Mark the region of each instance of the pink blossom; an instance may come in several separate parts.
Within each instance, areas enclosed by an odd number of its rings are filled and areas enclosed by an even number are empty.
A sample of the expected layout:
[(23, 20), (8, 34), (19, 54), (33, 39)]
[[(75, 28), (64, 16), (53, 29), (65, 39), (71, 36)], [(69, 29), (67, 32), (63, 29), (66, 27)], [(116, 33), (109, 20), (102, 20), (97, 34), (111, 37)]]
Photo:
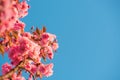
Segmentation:
[(37, 66), (34, 64), (32, 63), (34, 62), (30, 62), (29, 60), (29, 62), (25, 64), (25, 69), (33, 74), (30, 75), (37, 73), (36, 72), (37, 70)]
[[(37, 74), (38, 71), (38, 75), (40, 72), (42, 76), (47, 76), (47, 77), (52, 75), (53, 73), (53, 69), (52, 71), (53, 65), (52, 63), (48, 64), (43, 64), (41, 60), (42, 57), (43, 59), (43, 55), (45, 58), (52, 59), (53, 59), (54, 53), (53, 53), (58, 47), (58, 45), (56, 41), (56, 36), (53, 34), (52, 34), (45, 32), (42, 33), (40, 32), (39, 36), (36, 32), (36, 31), (32, 34), (28, 32), (24, 32), (25, 25), (20, 19), (28, 14), (29, 5), (28, 5), (26, 0), (21, 1), (19, 0), (1, 0), (0, 9), (0, 37), (1, 35), (4, 40), (0, 41), (0, 42), (3, 47), (4, 44), (4, 51), (8, 53), (8, 56), (11, 61), (11, 65), (7, 63), (3, 64), (2, 67), (2, 73), (3, 75), (8, 73), (11, 69), (12, 71), (12, 67), (15, 68), (20, 62), (24, 62), (24, 63), (20, 65), (19, 70), (14, 72), (11, 77), (10, 75), (11, 80), (25, 80), (24, 76), (23, 78), (22, 75), (22, 71), (19, 72), (20, 68), (22, 67), (21, 71), (22, 70), (24, 69), (30, 73), (28, 80), (32, 80), (32, 76)], [(12, 32), (10, 31), (17, 31), (17, 38), (14, 37)], [(9, 44), (9, 40), (12, 44), (12, 45)], [(6, 78), (5, 80), (10, 80)], [(7, 30), (7, 34), (6, 32)], [(40, 75), (39, 77), (41, 77)]]
[(30, 49), (29, 56), (30, 57), (33, 59), (34, 59), (39, 62), (40, 58), (39, 56), (40, 52), (40, 46), (35, 46), (33, 49), (33, 51), (31, 50)]
[(19, 4), (17, 4), (17, 7), (19, 12), (18, 16), (19, 14), (19, 17), (23, 17), (27, 15), (28, 13), (29, 5), (25, 2), (27, 1), (24, 1)]
[(27, 55), (33, 59), (39, 60), (37, 59), (39, 59), (40, 49), (41, 47), (37, 44), (29, 39), (30, 38), (25, 37), (21, 37), (19, 40), (20, 46), (20, 52), (25, 54), (22, 55), (26, 55), (29, 54)]
[(11, 65), (7, 63), (6, 63), (2, 65), (2, 73), (3, 75), (10, 71), (12, 69), (12, 65)]
[(19, 62), (23, 60), (23, 57), (21, 56), (16, 56), (12, 59), (10, 60), (12, 60), (11, 63), (11, 64), (16, 66), (17, 64), (18, 66)]
[(19, 75), (19, 76), (15, 73), (14, 73), (11, 78), (13, 79), (11, 80), (25, 80), (25, 78)]
[(52, 71), (53, 66), (52, 62), (51, 64), (47, 64), (47, 65), (42, 64), (39, 66), (39, 70), (42, 74), (43, 76), (47, 76), (48, 77), (52, 75), (53, 73), (53, 69)]
[(55, 39), (57, 37), (53, 34), (47, 33), (43, 33), (41, 38), (40, 41), (41, 46), (48, 46), (49, 42), (53, 42)]
[(17, 65), (20, 61), (24, 59), (24, 56), (29, 56), (34, 59), (36, 59), (36, 62), (38, 60), (39, 62), (38, 58), (39, 60), (40, 46), (35, 43), (27, 38), (28, 37), (20, 37), (18, 41), (20, 43), (16, 46), (11, 47), (8, 53), (9, 57), (12, 61), (12, 64)]
[(12, 47), (11, 47), (8, 53), (8, 55), (12, 62), (10, 62), (14, 65), (16, 65), (22, 60), (22, 56), (20, 56), (19, 47), (20, 46), (14, 46)]
[(53, 69), (52, 71), (53, 65), (52, 63), (45, 66), (45, 68), (47, 69), (46, 73), (43, 74), (48, 77), (52, 75), (53, 73)]
[(18, 20), (18, 22), (17, 20), (15, 24), (14, 25), (14, 30), (18, 31), (19, 30), (24, 29), (25, 25), (23, 22)]
[(29, 80), (33, 80), (32, 77), (32, 75), (30, 75), (28, 79)]
[(22, 36), (27, 37), (30, 39), (32, 35), (33, 34), (31, 34), (28, 32), (24, 32), (22, 35)]
[(42, 34), (42, 39), (44, 40), (48, 40), (49, 36), (49, 34), (45, 33)]
[(4, 33), (7, 29), (8, 31), (14, 28), (14, 26), (16, 30), (17, 28), (17, 31), (20, 27), (24, 27), (24, 24), (20, 22), (18, 23), (15, 22), (20, 20), (18, 19), (21, 17), (27, 16), (26, 15), (28, 14), (28, 10), (29, 6), (26, 1), (23, 1), (19, 3), (17, 3), (14, 1), (11, 2), (10, 0), (5, 1), (7, 0), (1, 0), (1, 4), (2, 3), (0, 7), (0, 11), (1, 9), (0, 14), (0, 22), (1, 20), (0, 25), (0, 33)]
[(18, 14), (14, 13), (15, 9), (14, 7), (12, 8), (11, 9), (12, 5), (12, 2), (10, 0), (6, 1), (7, 0), (1, 0), (2, 5), (0, 7), (0, 11), (1, 9), (0, 14), (1, 25), (0, 28), (0, 33), (2, 33), (6, 31), (4, 30), (8, 30), (8, 31), (14, 27), (15, 26), (13, 26), (15, 22), (18, 18), (17, 17), (16, 19), (17, 15)]
[(48, 57), (49, 59), (53, 59), (54, 54), (53, 53), (52, 48), (49, 46), (47, 47), (48, 51), (47, 50)]
[(52, 43), (56, 38), (56, 35), (48, 33), (49, 35), (49, 39)]
[(37, 70), (37, 66), (36, 66), (32, 64), (31, 66), (31, 70), (30, 71), (34, 74), (35, 74)]
[(31, 62), (30, 64), (29, 62), (25, 64), (25, 69), (30, 71), (31, 69)]
[(29, 5), (25, 2), (27, 1), (23, 1), (22, 3), (21, 1), (21, 9), (25, 11), (27, 11), (29, 9)]
[(30, 51), (31, 45), (28, 38), (26, 37), (23, 37), (19, 38), (19, 44), (20, 42), (19, 49), (22, 54), (25, 53), (23, 54), (28, 54), (29, 49)]
[(48, 55), (46, 56), (50, 59), (53, 59), (53, 55), (54, 56), (52, 48), (49, 46), (48, 46), (44, 47), (44, 48), (40, 50), (40, 55), (41, 57), (43, 53), (44, 55), (44, 53)]
[(58, 43), (54, 42), (52, 45), (53, 50), (56, 51), (57, 50), (59, 46), (58, 47)]
[(43, 33), (40, 41), (41, 46), (48, 46), (49, 36), (47, 33)]

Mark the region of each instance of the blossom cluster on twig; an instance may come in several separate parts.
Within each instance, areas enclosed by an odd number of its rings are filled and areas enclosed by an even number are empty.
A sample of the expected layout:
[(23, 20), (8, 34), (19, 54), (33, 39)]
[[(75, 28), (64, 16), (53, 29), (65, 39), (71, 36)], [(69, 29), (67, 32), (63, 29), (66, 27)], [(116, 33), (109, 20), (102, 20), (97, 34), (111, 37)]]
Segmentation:
[(28, 72), (29, 78), (28, 76), (28, 80), (36, 80), (37, 78), (41, 78), (45, 76), (48, 77), (52, 75), (53, 73), (53, 69), (52, 71), (53, 65), (53, 63), (46, 64), (42, 62), (42, 60), (47, 61), (45, 60), (52, 59), (53, 59), (54, 55), (54, 52), (56, 52), (58, 45), (56, 38), (57, 37), (53, 34), (46, 32), (46, 27), (43, 27), (42, 29), (36, 28), (35, 30), (33, 26), (31, 29), (31, 34), (30, 32), (26, 32), (24, 31), (25, 25), (26, 24), (19, 19), (25, 17), (28, 13), (28, 9), (30, 8), (26, 0), (21, 1), (17, 0), (0, 0), (0, 52), (4, 57), (4, 54), (8, 54), (9, 60), (10, 58), (10, 63), (6, 63), (2, 65), (2, 75), (0, 76), (0, 80), (26, 80), (24, 76), (22, 76), (22, 72), (24, 71)]

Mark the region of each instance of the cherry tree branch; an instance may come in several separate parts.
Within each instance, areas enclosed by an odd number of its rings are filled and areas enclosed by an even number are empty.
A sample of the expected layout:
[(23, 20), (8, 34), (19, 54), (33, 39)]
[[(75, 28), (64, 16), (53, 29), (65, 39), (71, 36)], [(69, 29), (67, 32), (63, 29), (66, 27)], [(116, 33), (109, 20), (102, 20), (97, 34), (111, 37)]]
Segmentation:
[(7, 73), (5, 75), (1, 75), (0, 78), (0, 80), (4, 80), (3, 79), (11, 77), (11, 75), (15, 72), (19, 70), (24, 63), (22, 60), (17, 66), (12, 69)]

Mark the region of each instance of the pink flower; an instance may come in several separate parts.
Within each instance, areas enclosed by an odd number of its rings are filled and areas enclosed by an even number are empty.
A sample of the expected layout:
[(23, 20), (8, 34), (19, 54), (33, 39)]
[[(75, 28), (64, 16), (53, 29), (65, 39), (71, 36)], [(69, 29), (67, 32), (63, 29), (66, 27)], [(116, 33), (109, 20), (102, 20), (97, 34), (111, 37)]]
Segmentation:
[(32, 35), (33, 34), (31, 34), (28, 32), (24, 32), (22, 35), (22, 36), (27, 37), (30, 39)]
[(16, 56), (12, 59), (11, 64), (17, 66), (15, 65), (19, 64), (19, 62), (23, 60), (23, 57), (21, 56)]
[(12, 65), (11, 65), (7, 63), (6, 63), (2, 65), (2, 73), (3, 75), (10, 71), (12, 69)]
[(32, 61), (30, 61), (25, 64), (25, 69), (33, 74), (30, 75), (34, 75), (35, 74), (37, 70), (37, 66), (35, 64), (34, 65)]
[(14, 65), (16, 65), (23, 59), (19, 50), (19, 46), (15, 46), (11, 47), (8, 53), (8, 57), (10, 58), (12, 62), (10, 62)]
[(49, 34), (45, 33), (42, 34), (42, 39), (44, 40), (48, 40), (49, 36)]
[(30, 75), (28, 79), (29, 80), (33, 80), (32, 77), (32, 75)]
[(53, 73), (53, 69), (52, 71), (53, 66), (52, 62), (51, 64), (47, 64), (47, 65), (42, 64), (39, 66), (39, 70), (42, 74), (43, 76), (47, 76), (48, 77), (52, 75)]
[(56, 35), (48, 33), (49, 35), (49, 41), (53, 42), (56, 38)]
[(27, 11), (29, 9), (29, 5), (25, 2), (27, 1), (23, 1), (22, 3), (21, 1), (21, 9), (25, 11)]
[(41, 46), (48, 46), (49, 36), (49, 34), (45, 33), (43, 33), (40, 41)]
[[(37, 31), (33, 32), (33, 34), (32, 34), (28, 32), (24, 32), (25, 25), (20, 19), (28, 14), (29, 5), (28, 5), (26, 0), (1, 0), (0, 3), (0, 36), (4, 39), (0, 41), (0, 43), (4, 45), (5, 54), (7, 51), (8, 55), (8, 56), (11, 61), (11, 65), (7, 63), (3, 64), (2, 67), (2, 73), (3, 75), (7, 74), (10, 70), (13, 70), (12, 74), (12, 76), (10, 75), (11, 80), (25, 80), (24, 76), (23, 78), (21, 69), (22, 70), (24, 69), (30, 73), (29, 79), (27, 80), (32, 80), (32, 76), (35, 75), (39, 75), (40, 79), (41, 77), (42, 76), (47, 76), (47, 77), (52, 75), (53, 73), (53, 69), (52, 71), (53, 65), (54, 64), (43, 64), (41, 60), (41, 58), (44, 58), (53, 59), (54, 54), (53, 51), (56, 51), (57, 47), (58, 49), (58, 45), (56, 42), (56, 36), (53, 34), (52, 34), (45, 32), (41, 33), (41, 31), (39, 36), (37, 33)], [(14, 72), (14, 69), (12, 69), (12, 67), (15, 68), (21, 62), (23, 62), (23, 64), (20, 64), (18, 70)], [(17, 31), (17, 38), (13, 36), (16, 36), (10, 31)], [(9, 45), (9, 41), (11, 41), (12, 45)], [(5, 80), (9, 80), (8, 78), (4, 78)]]
[(53, 55), (53, 51), (51, 47), (52, 46), (48, 46), (44, 47), (44, 48), (40, 50), (40, 56), (42, 56), (42, 54), (46, 54), (49, 59), (53, 59), (54, 53)]
[(40, 41), (40, 45), (43, 46), (48, 46), (49, 42), (53, 42), (55, 40), (56, 36), (53, 34), (47, 33), (43, 33), (41, 38)]
[(45, 68), (47, 69), (46, 73), (43, 74), (48, 77), (52, 75), (53, 73), (53, 69), (52, 71), (53, 65), (52, 63), (45, 66)]
[(17, 6), (19, 12), (18, 16), (19, 14), (19, 17), (23, 17), (27, 15), (28, 13), (29, 6), (26, 1), (24, 1), (19, 4)]
[(31, 69), (31, 62), (30, 64), (29, 62), (25, 64), (25, 69), (30, 71)]
[(13, 79), (11, 80), (25, 80), (25, 78), (20, 75), (19, 76), (15, 73), (14, 73), (11, 78)]
[(30, 44), (31, 46), (30, 41), (27, 37), (22, 37), (20, 38), (19, 39), (19, 43), (20, 43), (19, 47), (19, 51), (21, 54), (25, 53), (23, 54), (28, 54), (28, 51), (32, 49), (29, 48), (31, 47)]
[(37, 70), (37, 66), (36, 66), (32, 64), (31, 66), (31, 70), (30, 71), (34, 74), (35, 74)]
[(58, 47), (58, 43), (54, 42), (52, 45), (53, 50), (56, 51), (57, 50), (59, 46)]
[(48, 57), (49, 59), (53, 59), (54, 54), (53, 53), (52, 48), (49, 46), (47, 47), (48, 51), (47, 50)]
[(25, 37), (21, 37), (19, 40), (20, 46), (20, 51), (18, 51), (22, 53), (20, 54), (25, 53), (22, 55), (28, 55), (30, 58), (38, 60), (39, 59), (40, 49), (41, 47), (37, 44), (29, 39), (30, 38)]
[(14, 30), (18, 31), (19, 30), (24, 29), (25, 25), (23, 22), (18, 20), (18, 22), (17, 20), (15, 24), (14, 25)]

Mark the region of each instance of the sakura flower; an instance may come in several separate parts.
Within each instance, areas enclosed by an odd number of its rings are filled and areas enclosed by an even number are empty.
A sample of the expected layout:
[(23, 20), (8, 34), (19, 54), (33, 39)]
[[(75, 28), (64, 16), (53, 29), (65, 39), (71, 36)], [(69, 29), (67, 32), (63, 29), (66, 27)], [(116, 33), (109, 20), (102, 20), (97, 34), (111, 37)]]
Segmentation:
[(54, 42), (53, 41), (52, 47), (55, 52), (57, 50), (59, 46), (58, 47), (58, 43)]
[(37, 70), (37, 65), (36, 67), (33, 63), (31, 66), (31, 70), (30, 71), (34, 74), (35, 74)]
[(25, 78), (20, 75), (19, 76), (15, 73), (14, 73), (11, 78), (13, 79), (11, 80), (25, 80)]
[(3, 75), (10, 71), (12, 69), (12, 65), (11, 65), (7, 63), (6, 63), (2, 65), (2, 73)]
[(43, 33), (40, 41), (41, 46), (47, 46), (48, 45), (49, 35), (47, 33)]
[(29, 5), (25, 2), (27, 1), (24, 1), (20, 3), (21, 5), (21, 9), (25, 11), (27, 11), (29, 9)]
[(56, 35), (48, 33), (49, 37), (49, 39), (52, 43), (56, 38)]
[(22, 35), (22, 36), (27, 37), (30, 39), (32, 35), (33, 34), (31, 34), (28, 32), (24, 32)]
[(27, 1), (24, 1), (19, 4), (17, 4), (17, 9), (18, 7), (19, 14), (18, 14), (20, 18), (26, 16), (28, 13), (29, 5), (25, 2)]
[(48, 46), (49, 44), (49, 42), (53, 42), (55, 39), (57, 37), (53, 34), (47, 33), (43, 33), (40, 41), (41, 46)]
[(30, 58), (35, 59), (39, 61), (40, 57), (39, 59), (40, 49), (41, 47), (37, 44), (30, 40), (30, 39), (26, 37), (22, 37), (19, 39), (20, 47), (20, 52), (24, 53), (22, 52), (24, 51), (25, 55), (29, 54), (28, 55)]
[(29, 80), (33, 80), (32, 75), (30, 75), (28, 79)]
[(52, 67), (53, 69), (53, 64), (52, 63), (50, 64), (46, 64), (48, 65), (41, 64), (39, 67), (40, 74), (41, 72), (43, 76), (47, 76), (48, 77), (52, 75), (53, 73)]
[(52, 48), (49, 46), (47, 47), (48, 51), (47, 50), (48, 57), (49, 59), (53, 59), (54, 54), (53, 53)]
[(22, 56), (20, 56), (19, 47), (20, 46), (14, 46), (12, 47), (11, 47), (8, 53), (8, 55), (12, 62), (10, 62), (14, 65), (16, 65), (22, 60)]
[[(53, 65), (52, 63), (48, 64), (43, 64), (42, 59), (46, 60), (46, 58), (51, 59), (53, 59), (54, 53), (53, 53), (58, 47), (58, 45), (56, 41), (56, 36), (53, 34), (48, 33), (47, 34), (46, 29), (44, 26), (42, 30), (38, 29), (37, 28), (35, 32), (33, 28), (31, 29), (33, 33), (32, 34), (28, 32), (24, 32), (25, 24), (19, 19), (25, 17), (28, 13), (29, 5), (27, 4), (27, 0), (0, 0), (0, 38), (1, 52), (9, 53), (8, 54), (8, 56), (11, 62), (11, 65), (7, 63), (3, 64), (2, 67), (2, 71), (3, 77), (0, 76), (0, 80), (25, 80), (24, 76), (23, 78), (22, 75), (22, 70), (26, 70), (29, 74), (30, 75), (28, 79), (28, 80), (32, 80), (34, 75), (35, 76), (41, 78), (44, 76), (48, 77), (52, 75), (53, 73), (53, 69), (52, 71)], [(8, 76), (4, 78), (4, 75), (6, 75)], [(6, 73), (11, 72), (8, 74)]]
[(24, 29), (25, 25), (23, 22), (18, 20), (18, 22), (17, 20), (15, 24), (14, 25), (14, 30), (18, 31), (19, 30)]

